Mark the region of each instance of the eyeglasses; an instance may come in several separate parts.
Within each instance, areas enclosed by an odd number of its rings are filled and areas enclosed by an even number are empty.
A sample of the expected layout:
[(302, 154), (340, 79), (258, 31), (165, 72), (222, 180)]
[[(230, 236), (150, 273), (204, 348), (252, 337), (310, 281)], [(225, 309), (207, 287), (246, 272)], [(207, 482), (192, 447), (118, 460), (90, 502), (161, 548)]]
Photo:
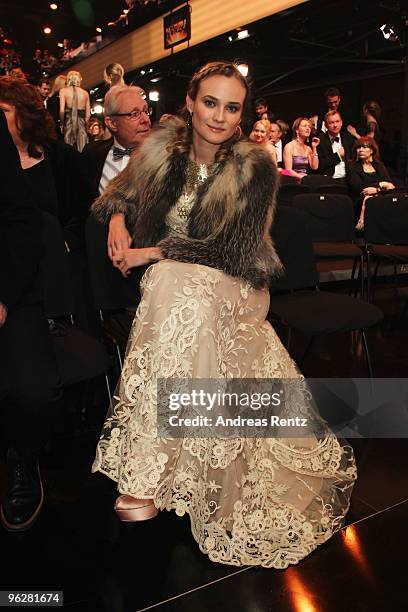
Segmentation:
[(128, 117), (131, 121), (139, 119), (142, 113), (144, 113), (148, 116), (152, 115), (153, 110), (151, 107), (147, 107), (141, 110), (137, 109), (127, 113), (115, 113), (110, 116)]

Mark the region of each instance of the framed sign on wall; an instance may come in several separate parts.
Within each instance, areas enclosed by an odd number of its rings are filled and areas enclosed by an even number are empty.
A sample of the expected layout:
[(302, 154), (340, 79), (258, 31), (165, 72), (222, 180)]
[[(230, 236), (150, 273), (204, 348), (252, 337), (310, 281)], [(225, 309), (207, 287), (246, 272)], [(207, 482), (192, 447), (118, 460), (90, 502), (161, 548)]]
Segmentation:
[(177, 45), (190, 39), (191, 35), (191, 26), (190, 7), (188, 3), (175, 11), (169, 14), (163, 18), (164, 32), (164, 48), (169, 49)]

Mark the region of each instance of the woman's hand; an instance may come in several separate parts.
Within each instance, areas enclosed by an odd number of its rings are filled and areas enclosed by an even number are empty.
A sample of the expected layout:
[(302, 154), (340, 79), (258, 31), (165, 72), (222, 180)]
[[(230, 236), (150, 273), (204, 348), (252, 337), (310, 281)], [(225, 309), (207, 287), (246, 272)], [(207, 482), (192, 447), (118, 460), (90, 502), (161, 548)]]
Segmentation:
[(395, 189), (395, 185), (391, 182), (387, 181), (383, 181), (379, 182), (380, 189), (390, 190)]
[(347, 131), (356, 139), (360, 137), (355, 127), (351, 125), (348, 125), (347, 127)]
[(114, 259), (117, 253), (124, 251), (130, 247), (132, 240), (130, 235), (126, 227), (123, 213), (113, 214), (109, 223), (109, 231), (107, 244), (108, 248), (108, 255), (116, 268)]
[(113, 261), (113, 265), (118, 268), (125, 278), (129, 276), (131, 268), (142, 266), (164, 259), (163, 255), (159, 247), (147, 247), (145, 248), (140, 248), (132, 249), (128, 248), (122, 251), (118, 251), (115, 255)]
[(361, 193), (365, 196), (373, 195), (377, 193), (378, 192), (376, 187), (367, 187), (363, 189)]
[(320, 138), (317, 136), (313, 136), (313, 137), (311, 140), (311, 146), (314, 153), (316, 152), (316, 150), (320, 143)]

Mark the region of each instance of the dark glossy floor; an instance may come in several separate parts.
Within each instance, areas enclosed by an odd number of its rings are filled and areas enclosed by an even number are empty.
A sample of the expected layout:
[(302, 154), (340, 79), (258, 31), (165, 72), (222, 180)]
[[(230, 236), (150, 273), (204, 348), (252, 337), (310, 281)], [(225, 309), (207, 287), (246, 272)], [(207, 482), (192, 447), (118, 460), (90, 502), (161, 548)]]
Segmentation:
[[(90, 474), (90, 467), (101, 421), (104, 415), (102, 387), (96, 396), (95, 405), (82, 420), (76, 410), (68, 406), (64, 426), (43, 458), (42, 465), (46, 491), (46, 504), (40, 519), (30, 532), (21, 535), (9, 534), (0, 529), (0, 544), (2, 564), (1, 589), (51, 589), (64, 591), (64, 608), (72, 611), (131, 612), (154, 610), (189, 612), (213, 611), (254, 612), (369, 612), (407, 610), (408, 522), (408, 440), (387, 440), (353, 441), (358, 459), (359, 473), (346, 528), (301, 563), (284, 571), (228, 567), (211, 563), (199, 551), (190, 533), (189, 521), (165, 512), (150, 522), (122, 526), (113, 513), (114, 485), (102, 476)], [(386, 317), (380, 329), (370, 333), (369, 339), (377, 376), (406, 376), (408, 357), (408, 317), (400, 320), (401, 303), (393, 299), (392, 289), (384, 288), (377, 293), (377, 302), (386, 310)], [(309, 375), (329, 376), (366, 375), (364, 360), (360, 350), (354, 356), (350, 351), (349, 338), (341, 336), (321, 343), (305, 365), (304, 372)], [(0, 464), (0, 488), (4, 489), (4, 465)], [(295, 339), (294, 349), (301, 351), (301, 343)]]

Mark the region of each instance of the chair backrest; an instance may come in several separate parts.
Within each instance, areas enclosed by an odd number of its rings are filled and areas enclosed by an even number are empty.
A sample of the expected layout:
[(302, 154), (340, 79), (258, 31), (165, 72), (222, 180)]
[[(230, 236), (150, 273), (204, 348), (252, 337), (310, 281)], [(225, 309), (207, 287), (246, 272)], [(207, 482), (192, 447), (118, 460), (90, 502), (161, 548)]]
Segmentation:
[(351, 199), (347, 195), (333, 194), (308, 194), (296, 196), (293, 202), (293, 206), (297, 209), (301, 210), (306, 214), (309, 229), (314, 242), (342, 242), (355, 240), (355, 232), (354, 209)]
[(306, 193), (311, 193), (308, 187), (302, 184), (297, 183), (295, 184), (281, 184), (278, 192), (277, 199), (278, 203), (288, 205), (292, 204), (293, 200), (296, 195)]
[(91, 282), (95, 308), (99, 310), (115, 310), (138, 304), (140, 300), (139, 282), (146, 268), (135, 268), (128, 278), (124, 278), (118, 269), (114, 268), (107, 254), (107, 248), (108, 226), (100, 223), (91, 215), (86, 222), (86, 245)]
[(40, 264), (40, 273), (43, 295), (43, 301), (45, 314), (47, 318), (63, 317), (71, 315), (74, 309), (73, 295), (67, 249), (65, 243), (62, 229), (58, 219), (53, 215), (44, 211), (42, 213), (42, 227), (43, 247), (42, 256)]
[(331, 177), (319, 174), (307, 174), (302, 180), (302, 185), (306, 186), (313, 192), (315, 189), (335, 184), (336, 181)]
[(272, 292), (285, 291), (293, 289), (299, 289), (318, 285), (319, 280), (313, 248), (312, 240), (308, 229), (305, 215), (300, 211), (291, 207), (277, 207), (271, 231), (271, 235), (278, 254), (284, 266), (284, 272), (280, 278), (274, 279), (271, 289)]
[(330, 194), (349, 195), (349, 190), (347, 186), (343, 184), (336, 183), (325, 185), (323, 185), (319, 186), (313, 190), (317, 193)]
[(371, 198), (366, 201), (364, 228), (364, 237), (367, 243), (386, 244), (399, 244), (404, 245), (408, 244), (408, 195), (398, 194), (389, 194)]

